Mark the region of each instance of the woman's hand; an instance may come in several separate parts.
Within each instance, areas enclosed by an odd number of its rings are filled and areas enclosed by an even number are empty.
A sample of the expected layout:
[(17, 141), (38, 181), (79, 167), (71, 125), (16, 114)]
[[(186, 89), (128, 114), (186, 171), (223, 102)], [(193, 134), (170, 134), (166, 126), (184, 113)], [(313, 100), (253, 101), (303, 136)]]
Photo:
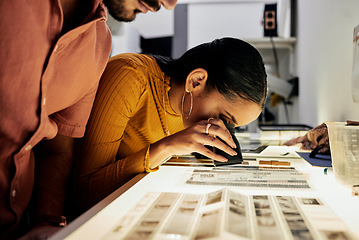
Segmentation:
[[(151, 167), (154, 168), (170, 155), (180, 155), (189, 154), (193, 152), (197, 152), (210, 158), (221, 162), (225, 162), (229, 160), (215, 153), (209, 149), (205, 147), (205, 145), (217, 148), (233, 156), (237, 154), (232, 148), (236, 148), (236, 146), (229, 131), (225, 126), (222, 120), (218, 119), (210, 119), (201, 121), (177, 133), (162, 139), (151, 146), (150, 151)], [(226, 144), (217, 138), (221, 138)]]

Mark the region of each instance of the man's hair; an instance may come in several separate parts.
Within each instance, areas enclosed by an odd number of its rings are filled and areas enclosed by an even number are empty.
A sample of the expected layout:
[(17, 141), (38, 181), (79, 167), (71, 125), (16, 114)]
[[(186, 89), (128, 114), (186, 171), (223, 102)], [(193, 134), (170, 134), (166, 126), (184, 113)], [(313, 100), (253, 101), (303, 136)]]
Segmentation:
[(241, 40), (233, 38), (221, 38), (208, 43), (202, 44), (191, 49), (186, 52), (178, 59), (173, 59), (166, 57), (156, 55), (154, 56), (162, 71), (176, 81), (184, 82), (191, 71), (197, 68), (204, 68), (208, 73), (208, 78), (206, 84), (206, 91), (218, 90), (227, 100), (232, 101), (238, 97), (258, 104), (263, 106), (267, 93), (267, 77), (262, 58), (258, 51), (251, 45)]

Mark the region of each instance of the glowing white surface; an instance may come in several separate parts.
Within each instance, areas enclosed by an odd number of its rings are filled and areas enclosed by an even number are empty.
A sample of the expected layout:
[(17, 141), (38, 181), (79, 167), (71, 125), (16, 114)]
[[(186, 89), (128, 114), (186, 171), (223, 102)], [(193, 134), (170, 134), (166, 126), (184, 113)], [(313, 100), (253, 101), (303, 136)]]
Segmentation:
[[(109, 204), (104, 201), (95, 206), (98, 209), (103, 209), (83, 224), (78, 224), (89, 218), (85, 214), (65, 228), (53, 236), (51, 239), (99, 239), (105, 235), (118, 221), (123, 216), (143, 197), (146, 192), (174, 192), (197, 193), (207, 193), (222, 188), (221, 186), (200, 186), (185, 184), (185, 183), (194, 167), (182, 167), (162, 166), (159, 171), (147, 175), (141, 180)], [(319, 197), (328, 206), (348, 225), (354, 235), (359, 239), (359, 223), (358, 219), (359, 213), (359, 197), (352, 197), (351, 193), (351, 189), (345, 187), (336, 181), (333, 172), (329, 171), (327, 175), (324, 174), (323, 168), (313, 167), (302, 159), (291, 159), (291, 165), (301, 172), (306, 173), (311, 177), (308, 181), (312, 188), (311, 190), (299, 190), (255, 189), (235, 188), (240, 192), (247, 194), (258, 194), (304, 196)], [(121, 194), (115, 192), (114, 194)]]

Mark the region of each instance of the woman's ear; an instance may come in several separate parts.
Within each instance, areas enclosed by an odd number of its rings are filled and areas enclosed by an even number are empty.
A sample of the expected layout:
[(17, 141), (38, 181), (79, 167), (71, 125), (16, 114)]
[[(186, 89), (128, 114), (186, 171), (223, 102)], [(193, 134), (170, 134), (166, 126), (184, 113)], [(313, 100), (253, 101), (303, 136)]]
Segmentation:
[(201, 68), (197, 68), (190, 72), (187, 77), (185, 87), (185, 91), (195, 93), (193, 92), (198, 92), (200, 93), (204, 91), (207, 79), (208, 79), (208, 73), (205, 69)]

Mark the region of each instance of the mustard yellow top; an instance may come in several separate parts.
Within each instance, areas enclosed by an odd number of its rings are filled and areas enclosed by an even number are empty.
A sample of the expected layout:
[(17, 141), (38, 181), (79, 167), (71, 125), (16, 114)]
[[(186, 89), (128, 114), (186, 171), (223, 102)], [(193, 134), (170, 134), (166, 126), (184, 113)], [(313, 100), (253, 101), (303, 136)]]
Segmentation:
[[(182, 117), (174, 112), (169, 103), (168, 92), (170, 88), (170, 78), (163, 73), (153, 57), (139, 54), (120, 54), (110, 59), (101, 80), (82, 146), (79, 156), (76, 160), (75, 196), (78, 203), (82, 207), (88, 207), (100, 200), (122, 185), (135, 175), (148, 169), (149, 160), (148, 152), (150, 144), (155, 142), (165, 137), (166, 123), (170, 134), (175, 133), (183, 129)], [(165, 110), (162, 106), (165, 101)], [(164, 110), (166, 111), (166, 122)]]

